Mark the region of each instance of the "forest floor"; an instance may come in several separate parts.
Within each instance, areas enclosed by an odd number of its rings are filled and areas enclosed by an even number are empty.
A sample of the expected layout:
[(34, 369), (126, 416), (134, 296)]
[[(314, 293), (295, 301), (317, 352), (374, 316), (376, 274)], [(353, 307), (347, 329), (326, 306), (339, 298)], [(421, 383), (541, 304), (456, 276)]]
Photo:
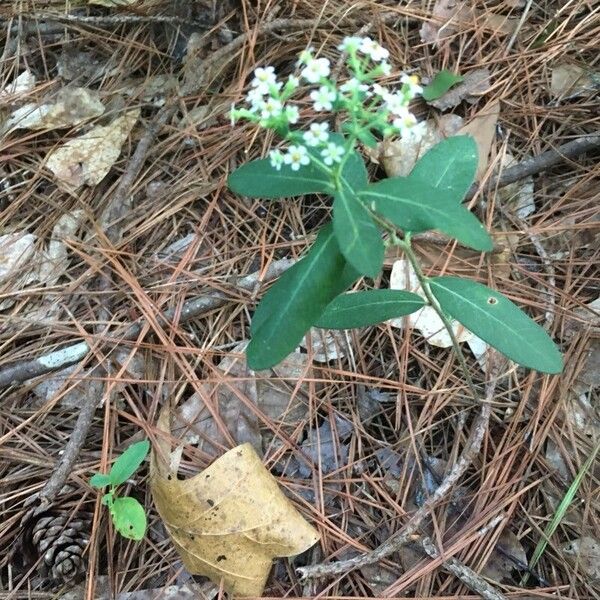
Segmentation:
[[(297, 510), (320, 532), (320, 542), (297, 557), (276, 559), (263, 595), (270, 597), (353, 597), (478, 598), (483, 584), (500, 598), (600, 599), (600, 467), (595, 457), (600, 444), (600, 174), (598, 145), (505, 186), (495, 179), (516, 163), (600, 132), (600, 7), (596, 1), (371, 1), (127, 0), (14, 2), (0, 7), (0, 598), (218, 597), (223, 589), (186, 569), (152, 501), (148, 460), (124, 487), (146, 507), (149, 530), (139, 543), (119, 536), (89, 477), (107, 468), (131, 443), (160, 436), (156, 422), (162, 406), (170, 406), (181, 427), (172, 436), (185, 440), (178, 477), (191, 478), (236, 444), (251, 441)], [(331, 199), (316, 195), (276, 202), (243, 198), (227, 189), (227, 175), (245, 161), (263, 156), (276, 140), (246, 121), (231, 127), (228, 108), (244, 99), (254, 68), (271, 64), (285, 77), (294, 72), (297, 55), (309, 45), (336, 64), (338, 43), (348, 35), (369, 35), (390, 50), (392, 71), (384, 83), (393, 88), (404, 71), (427, 80), (444, 68), (468, 77), (466, 87), (436, 106), (419, 99), (412, 105), (419, 120), (428, 120), (431, 142), (464, 130), (476, 138), (480, 151), (479, 188), (469, 205), (491, 232), (497, 249), (485, 256), (440, 238), (424, 237), (415, 245), (428, 273), (467, 275), (504, 293), (546, 329), (565, 354), (565, 371), (553, 377), (505, 363), (491, 400), (491, 417), (480, 448), (462, 479), (424, 519), (412, 543), (373, 563), (315, 580), (302, 581), (295, 568), (363, 556), (399, 532), (452, 469), (479, 414), (451, 348), (435, 345), (418, 329), (391, 322), (336, 334), (315, 332), (285, 363), (268, 372), (249, 372), (243, 354), (253, 310), (272, 278), (302, 254), (330, 213)], [(423, 148), (401, 143), (363, 150), (371, 179), (409, 170)], [(78, 576), (67, 582), (41, 540), (76, 554)], [(463, 344), (473, 382), (483, 390), (486, 381), (484, 348)], [(398, 280), (402, 257), (389, 253), (381, 277), (358, 285), (385, 289)], [(451, 565), (475, 571), (475, 584), (462, 581)], [(64, 145), (91, 132), (96, 146)], [(419, 544), (429, 537), (439, 557), (428, 556)], [(49, 531), (54, 522), (70, 543)], [(306, 102), (302, 118), (316, 118)]]

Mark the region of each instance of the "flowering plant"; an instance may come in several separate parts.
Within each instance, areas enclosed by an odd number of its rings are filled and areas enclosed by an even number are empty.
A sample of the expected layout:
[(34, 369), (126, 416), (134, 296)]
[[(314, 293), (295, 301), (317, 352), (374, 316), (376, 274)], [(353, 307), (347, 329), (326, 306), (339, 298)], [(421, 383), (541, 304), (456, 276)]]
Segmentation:
[[(230, 175), (228, 186), (244, 196), (272, 199), (319, 193), (333, 195), (332, 222), (323, 227), (306, 256), (282, 275), (262, 299), (253, 317), (251, 328), (252, 339), (247, 349), (248, 365), (255, 370), (269, 368), (291, 353), (312, 326), (343, 329), (370, 325), (412, 313), (426, 305), (432, 305), (453, 337), (449, 316), (455, 318), (474, 333), (518, 363), (553, 374), (562, 370), (562, 356), (546, 332), (504, 296), (482, 284), (454, 277), (428, 277), (422, 272), (411, 244), (412, 234), (436, 229), (482, 253), (493, 249), (493, 242), (481, 222), (461, 203), (474, 179), (478, 161), (475, 141), (466, 135), (446, 139), (421, 157), (408, 177), (394, 177), (370, 184), (364, 162), (356, 150), (358, 142), (373, 147), (379, 139), (391, 136), (420, 136), (421, 128), (408, 105), (422, 90), (416, 77), (402, 74), (399, 87), (393, 91), (377, 83), (378, 77), (390, 75), (389, 51), (370, 38), (346, 37), (338, 48), (344, 54), (348, 77), (340, 86), (333, 80), (329, 59), (315, 57), (313, 49), (304, 50), (298, 59), (299, 76), (291, 75), (284, 81), (278, 79), (273, 67), (256, 68), (245, 108), (231, 107), (231, 123), (244, 119), (276, 132), (285, 142), (285, 146), (270, 151), (267, 158), (248, 162)], [(385, 246), (400, 245), (415, 270), (426, 298), (401, 290), (377, 290), (343, 293), (361, 277), (376, 277), (383, 265)], [(300, 127), (300, 108), (289, 101), (301, 91), (302, 82), (311, 86), (308, 96), (315, 114), (334, 113), (342, 123), (340, 132), (332, 131), (329, 122), (320, 118), (305, 128)], [(462, 356), (454, 338), (454, 348)]]

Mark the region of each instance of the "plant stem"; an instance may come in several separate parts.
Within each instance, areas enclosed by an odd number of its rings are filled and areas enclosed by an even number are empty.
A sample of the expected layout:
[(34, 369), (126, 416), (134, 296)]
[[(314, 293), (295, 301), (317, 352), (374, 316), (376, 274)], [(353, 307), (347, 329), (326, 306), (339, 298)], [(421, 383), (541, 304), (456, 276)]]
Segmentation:
[(466, 360), (452, 326), (452, 322), (446, 315), (440, 306), (437, 300), (431, 291), (428, 277), (424, 274), (417, 257), (412, 248), (410, 232), (406, 232), (404, 240), (395, 237), (394, 242), (402, 248), (410, 263), (415, 273), (429, 304), (435, 311), (441, 320), (450, 338), (460, 366), (468, 386), (473, 396), (476, 401), (481, 401), (481, 396), (471, 377)]

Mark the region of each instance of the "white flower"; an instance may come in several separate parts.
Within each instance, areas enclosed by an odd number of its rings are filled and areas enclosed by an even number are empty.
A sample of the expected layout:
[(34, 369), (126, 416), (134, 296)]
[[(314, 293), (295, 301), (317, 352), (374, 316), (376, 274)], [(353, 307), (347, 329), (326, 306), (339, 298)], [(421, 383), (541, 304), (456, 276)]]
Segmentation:
[(399, 93), (392, 94), (387, 94), (384, 99), (385, 99), (386, 107), (389, 111), (401, 117), (407, 112), (407, 108), (408, 100), (403, 94)]
[(340, 162), (345, 150), (343, 146), (330, 142), (325, 149), (321, 151), (325, 164), (331, 166), (335, 162)]
[(297, 122), (299, 118), (299, 109), (295, 106), (287, 106), (285, 109), (285, 114), (286, 118), (289, 123), (293, 124), (297, 123)]
[(373, 40), (369, 37), (364, 37), (361, 42), (360, 51), (366, 55), (370, 56), (371, 59), (376, 62), (380, 62), (386, 60), (389, 56), (389, 51)]
[(273, 150), (269, 152), (270, 163), (272, 167), (279, 171), (284, 162), (284, 155), (278, 150)]
[(369, 89), (368, 85), (362, 84), (359, 80), (355, 78), (350, 78), (347, 82), (340, 86), (340, 90), (344, 92), (349, 92), (360, 91), (367, 92)]
[(330, 89), (326, 86), (322, 86), (317, 90), (315, 90), (310, 93), (310, 97), (314, 102), (314, 109), (317, 111), (326, 111), (331, 110), (333, 106), (332, 104), (335, 100), (337, 95), (335, 91)]
[(396, 128), (400, 130), (401, 135), (404, 136), (408, 134), (412, 128), (417, 122), (416, 117), (405, 107), (403, 110), (395, 113), (399, 116), (395, 120), (394, 118), (393, 124)]
[(400, 80), (406, 87), (406, 91), (410, 96), (412, 98), (418, 94), (420, 94), (423, 92), (423, 88), (419, 84), (419, 80), (417, 76), (410, 76), (406, 74), (403, 74)]
[(251, 109), (256, 110), (264, 101), (264, 93), (262, 92), (260, 87), (256, 88), (257, 87), (253, 88), (247, 93), (246, 98), (247, 102), (251, 105)]
[(286, 87), (291, 90), (294, 90), (298, 88), (300, 84), (300, 80), (297, 76), (290, 75), (287, 80)]
[(274, 67), (269, 66), (264, 68), (258, 67), (254, 72), (254, 78), (251, 83), (252, 87), (257, 88), (263, 94), (267, 94), (269, 91), (271, 86), (281, 86), (281, 84), (277, 82)]
[(288, 151), (283, 157), (284, 163), (290, 165), (292, 170), (297, 171), (301, 165), (308, 165), (310, 161), (307, 151), (306, 147), (302, 146), (291, 145), (288, 150)]
[(387, 76), (390, 75), (392, 68), (389, 62), (385, 61), (382, 61), (379, 66), (379, 69), (383, 75)]
[(313, 47), (309, 47), (301, 52), (298, 59), (297, 63), (298, 65), (307, 64), (311, 61), (313, 60), (313, 55), (314, 49)]
[(310, 125), (309, 131), (307, 131), (303, 134), (303, 138), (308, 146), (314, 147), (326, 142), (329, 136), (328, 131), (328, 123), (314, 123)]
[(345, 37), (340, 45), (337, 46), (338, 50), (346, 52), (353, 52), (358, 51), (360, 47), (362, 42), (362, 38), (354, 36)]
[(383, 99), (386, 100), (389, 95), (391, 95), (389, 91), (383, 86), (377, 83), (374, 83), (372, 87), (372, 92)]
[(318, 83), (323, 78), (327, 77), (330, 73), (330, 64), (329, 60), (324, 58), (315, 59), (311, 59), (306, 62), (306, 66), (301, 72), (301, 76), (310, 83)]
[(269, 98), (261, 104), (257, 106), (261, 112), (261, 119), (266, 120), (272, 117), (276, 117), (280, 115), (282, 111), (282, 103), (278, 100), (273, 98)]

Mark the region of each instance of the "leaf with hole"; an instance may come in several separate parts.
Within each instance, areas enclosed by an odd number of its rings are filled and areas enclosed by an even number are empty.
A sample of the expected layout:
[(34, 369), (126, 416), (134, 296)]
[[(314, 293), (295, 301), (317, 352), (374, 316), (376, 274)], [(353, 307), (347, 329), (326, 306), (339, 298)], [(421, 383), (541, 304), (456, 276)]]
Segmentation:
[(108, 474), (96, 473), (90, 479), (90, 485), (97, 488), (102, 488), (107, 486), (111, 484), (111, 479)]
[(110, 508), (110, 512), (116, 529), (123, 537), (138, 541), (143, 538), (146, 530), (146, 515), (143, 507), (135, 498), (127, 497), (117, 497)]
[(474, 180), (478, 165), (478, 151), (476, 142), (470, 135), (449, 137), (437, 144), (419, 159), (410, 174), (409, 178), (431, 186), (447, 200), (459, 204), (464, 198)]
[(493, 247), (492, 240), (484, 227), (470, 211), (454, 201), (454, 193), (434, 188), (427, 184), (411, 177), (405, 178), (395, 177), (370, 185), (359, 193), (360, 198), (374, 210), (405, 231), (410, 231), (415, 233), (436, 229), (456, 239), (465, 245), (479, 251), (490, 251)]
[(412, 313), (425, 306), (422, 298), (416, 294), (404, 291), (380, 289), (343, 294), (334, 299), (327, 307), (325, 311), (317, 321), (314, 326), (329, 329), (347, 329), (372, 325), (394, 318), (401, 317)]
[(348, 266), (339, 249), (331, 224), (323, 228), (306, 256), (283, 274), (262, 299), (254, 315), (251, 328), (252, 338), (247, 349), (247, 365), (254, 370), (268, 369), (278, 363), (296, 348), (304, 335), (318, 318), (332, 300), (358, 278), (358, 274)]
[(126, 449), (117, 459), (114, 463), (109, 473), (110, 483), (115, 486), (125, 482), (139, 467), (148, 453), (150, 445), (147, 439), (133, 444)]
[(514, 361), (521, 365), (546, 373), (560, 373), (563, 368), (562, 356), (557, 347), (543, 328), (538, 325), (513, 303), (501, 294), (479, 283), (455, 277), (436, 277), (429, 280), (431, 290), (442, 309), (482, 339)]
[(456, 84), (462, 82), (464, 78), (463, 76), (455, 74), (448, 70), (444, 69), (436, 74), (431, 82), (423, 88), (422, 96), (428, 103), (441, 97)]

